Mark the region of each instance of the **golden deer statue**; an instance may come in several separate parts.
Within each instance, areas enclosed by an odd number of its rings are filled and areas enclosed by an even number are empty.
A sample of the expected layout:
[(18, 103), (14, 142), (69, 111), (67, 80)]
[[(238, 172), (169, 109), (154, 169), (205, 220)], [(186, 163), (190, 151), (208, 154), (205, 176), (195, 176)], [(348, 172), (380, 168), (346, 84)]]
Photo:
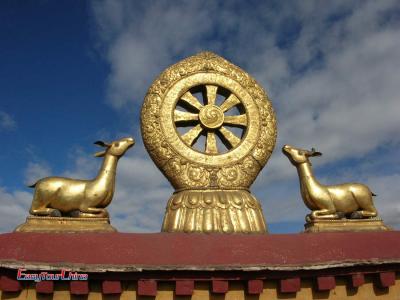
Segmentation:
[(109, 205), (114, 194), (116, 170), (118, 161), (135, 142), (133, 138), (128, 137), (117, 140), (111, 143), (107, 143), (100, 141), (95, 142), (96, 145), (106, 148), (106, 149), (95, 154), (96, 157), (104, 157), (103, 163), (99, 172), (96, 178), (92, 180), (81, 180), (59, 177), (49, 177), (41, 179), (29, 187), (35, 187), (34, 196), (30, 210), (31, 215), (60, 217), (63, 213), (71, 216), (83, 218), (103, 218), (108, 217), (108, 213), (105, 207)]
[(288, 145), (286, 145), (282, 148), (282, 152), (288, 157), (290, 161), (297, 169), (299, 177), (302, 197), (305, 204), (312, 212), (306, 219), (308, 221), (319, 219), (338, 219), (347, 216), (351, 218), (371, 218), (377, 216), (377, 211), (374, 206), (372, 196), (375, 196), (367, 186), (359, 183), (348, 183), (337, 185), (326, 186), (319, 183), (313, 173), (309, 157), (320, 156), (323, 154), (313, 149), (309, 150), (298, 149)]

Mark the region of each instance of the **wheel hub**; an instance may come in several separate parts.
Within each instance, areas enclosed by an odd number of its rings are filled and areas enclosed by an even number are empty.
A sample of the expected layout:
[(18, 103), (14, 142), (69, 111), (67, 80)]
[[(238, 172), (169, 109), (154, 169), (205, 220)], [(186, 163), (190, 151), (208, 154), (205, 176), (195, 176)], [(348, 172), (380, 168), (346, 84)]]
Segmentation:
[(205, 106), (200, 110), (199, 115), (199, 119), (201, 124), (208, 129), (215, 129), (221, 127), (224, 122), (224, 113), (218, 106), (211, 104)]

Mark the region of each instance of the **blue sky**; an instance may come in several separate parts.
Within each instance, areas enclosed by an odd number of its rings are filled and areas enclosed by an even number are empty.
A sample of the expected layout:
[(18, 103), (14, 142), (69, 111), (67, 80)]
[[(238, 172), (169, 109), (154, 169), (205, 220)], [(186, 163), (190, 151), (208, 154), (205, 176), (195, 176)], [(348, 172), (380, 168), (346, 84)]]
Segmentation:
[(2, 149), (0, 156), (0, 231), (10, 231), (25, 219), (32, 197), (32, 190), (25, 185), (45, 176), (54, 175), (88, 178), (95, 176), (101, 161), (91, 156), (97, 149), (92, 143), (99, 139), (110, 140), (129, 135), (136, 137), (137, 144), (119, 164), (116, 196), (109, 208), (113, 223), (121, 231), (155, 232), (159, 230), (166, 202), (172, 191), (168, 183), (154, 166), (144, 149), (139, 131), (139, 112), (146, 90), (157, 75), (168, 66), (203, 49), (213, 51), (245, 69), (267, 90), (278, 116), (278, 142), (274, 153), (252, 189), (261, 202), (271, 233), (302, 231), (304, 217), (307, 211), (301, 199), (295, 170), (280, 152), (281, 145), (289, 143), (300, 147), (315, 147), (325, 155), (312, 161), (319, 181), (327, 184), (354, 181), (366, 182), (378, 196), (375, 201), (381, 215), (388, 224), (400, 228), (400, 207), (398, 199), (400, 192), (400, 98), (398, 90), (400, 79), (400, 7), (397, 1), (301, 1), (30, 1), (1, 1), (0, 6), (0, 133)]

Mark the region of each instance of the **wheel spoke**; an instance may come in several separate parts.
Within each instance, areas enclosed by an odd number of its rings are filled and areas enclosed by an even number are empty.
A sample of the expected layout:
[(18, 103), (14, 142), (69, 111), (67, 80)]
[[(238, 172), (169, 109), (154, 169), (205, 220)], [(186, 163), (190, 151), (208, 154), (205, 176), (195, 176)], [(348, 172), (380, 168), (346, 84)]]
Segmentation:
[(232, 93), (222, 104), (220, 107), (222, 110), (224, 112), (228, 110), (234, 106), (240, 103), (240, 100)]
[(235, 147), (239, 144), (241, 140), (234, 134), (231, 131), (224, 127), (221, 127), (219, 130), (220, 132), (224, 137), (230, 145), (231, 147)]
[(206, 151), (205, 149), (206, 153), (214, 154), (217, 154), (218, 152), (216, 137), (214, 132), (213, 131), (209, 131), (208, 133), (207, 131)]
[(198, 114), (191, 113), (178, 110), (175, 110), (174, 113), (174, 121), (176, 122), (193, 121), (198, 120), (199, 118)]
[(198, 125), (191, 129), (187, 132), (181, 137), (182, 139), (187, 145), (192, 146), (194, 142), (198, 137), (202, 131), (203, 129), (199, 123)]
[(225, 116), (224, 119), (224, 124), (238, 125), (241, 126), (247, 126), (247, 118), (246, 114), (240, 114), (242, 115), (230, 116)]
[(207, 104), (209, 104), (214, 105), (216, 100), (217, 95), (217, 91), (218, 87), (216, 86), (210, 85), (206, 85), (207, 95)]
[(199, 110), (203, 107), (203, 106), (196, 97), (195, 97), (188, 91), (181, 97), (181, 101), (182, 100), (191, 106)]

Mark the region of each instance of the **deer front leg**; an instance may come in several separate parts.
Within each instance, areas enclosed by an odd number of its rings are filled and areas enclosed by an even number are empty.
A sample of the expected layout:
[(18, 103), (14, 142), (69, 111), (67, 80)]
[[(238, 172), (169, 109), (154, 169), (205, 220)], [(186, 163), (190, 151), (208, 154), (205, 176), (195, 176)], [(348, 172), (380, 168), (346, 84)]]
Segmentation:
[(29, 211), (31, 215), (44, 216), (59, 217), (63, 216), (60, 210), (48, 207), (49, 206), (51, 206), (50, 201), (41, 195), (41, 191), (37, 189), (35, 191), (34, 197), (32, 201), (31, 207)]
[(327, 191), (323, 191), (324, 193), (319, 198), (315, 198), (314, 201), (316, 208), (320, 208), (312, 211), (310, 215), (310, 218), (314, 220), (315, 219), (339, 219), (340, 217), (337, 213), (336, 209), (334, 205), (333, 200)]
[(377, 212), (375, 208), (374, 210), (371, 211), (363, 210), (356, 211), (352, 213), (351, 214), (350, 218), (353, 219), (371, 218), (375, 217), (377, 216)]
[(336, 211), (331, 209), (320, 209), (322, 210), (318, 210), (312, 211), (312, 212), (310, 216), (311, 219), (338, 219), (340, 218)]
[(58, 209), (50, 208), (42, 206), (38, 206), (33, 203), (29, 211), (31, 215), (46, 216), (57, 217), (61, 217), (62, 215), (60, 211)]
[(88, 208), (81, 209), (78, 213), (78, 216), (76, 217), (85, 218), (107, 218), (109, 215), (106, 209), (100, 208), (92, 208), (88, 207)]

